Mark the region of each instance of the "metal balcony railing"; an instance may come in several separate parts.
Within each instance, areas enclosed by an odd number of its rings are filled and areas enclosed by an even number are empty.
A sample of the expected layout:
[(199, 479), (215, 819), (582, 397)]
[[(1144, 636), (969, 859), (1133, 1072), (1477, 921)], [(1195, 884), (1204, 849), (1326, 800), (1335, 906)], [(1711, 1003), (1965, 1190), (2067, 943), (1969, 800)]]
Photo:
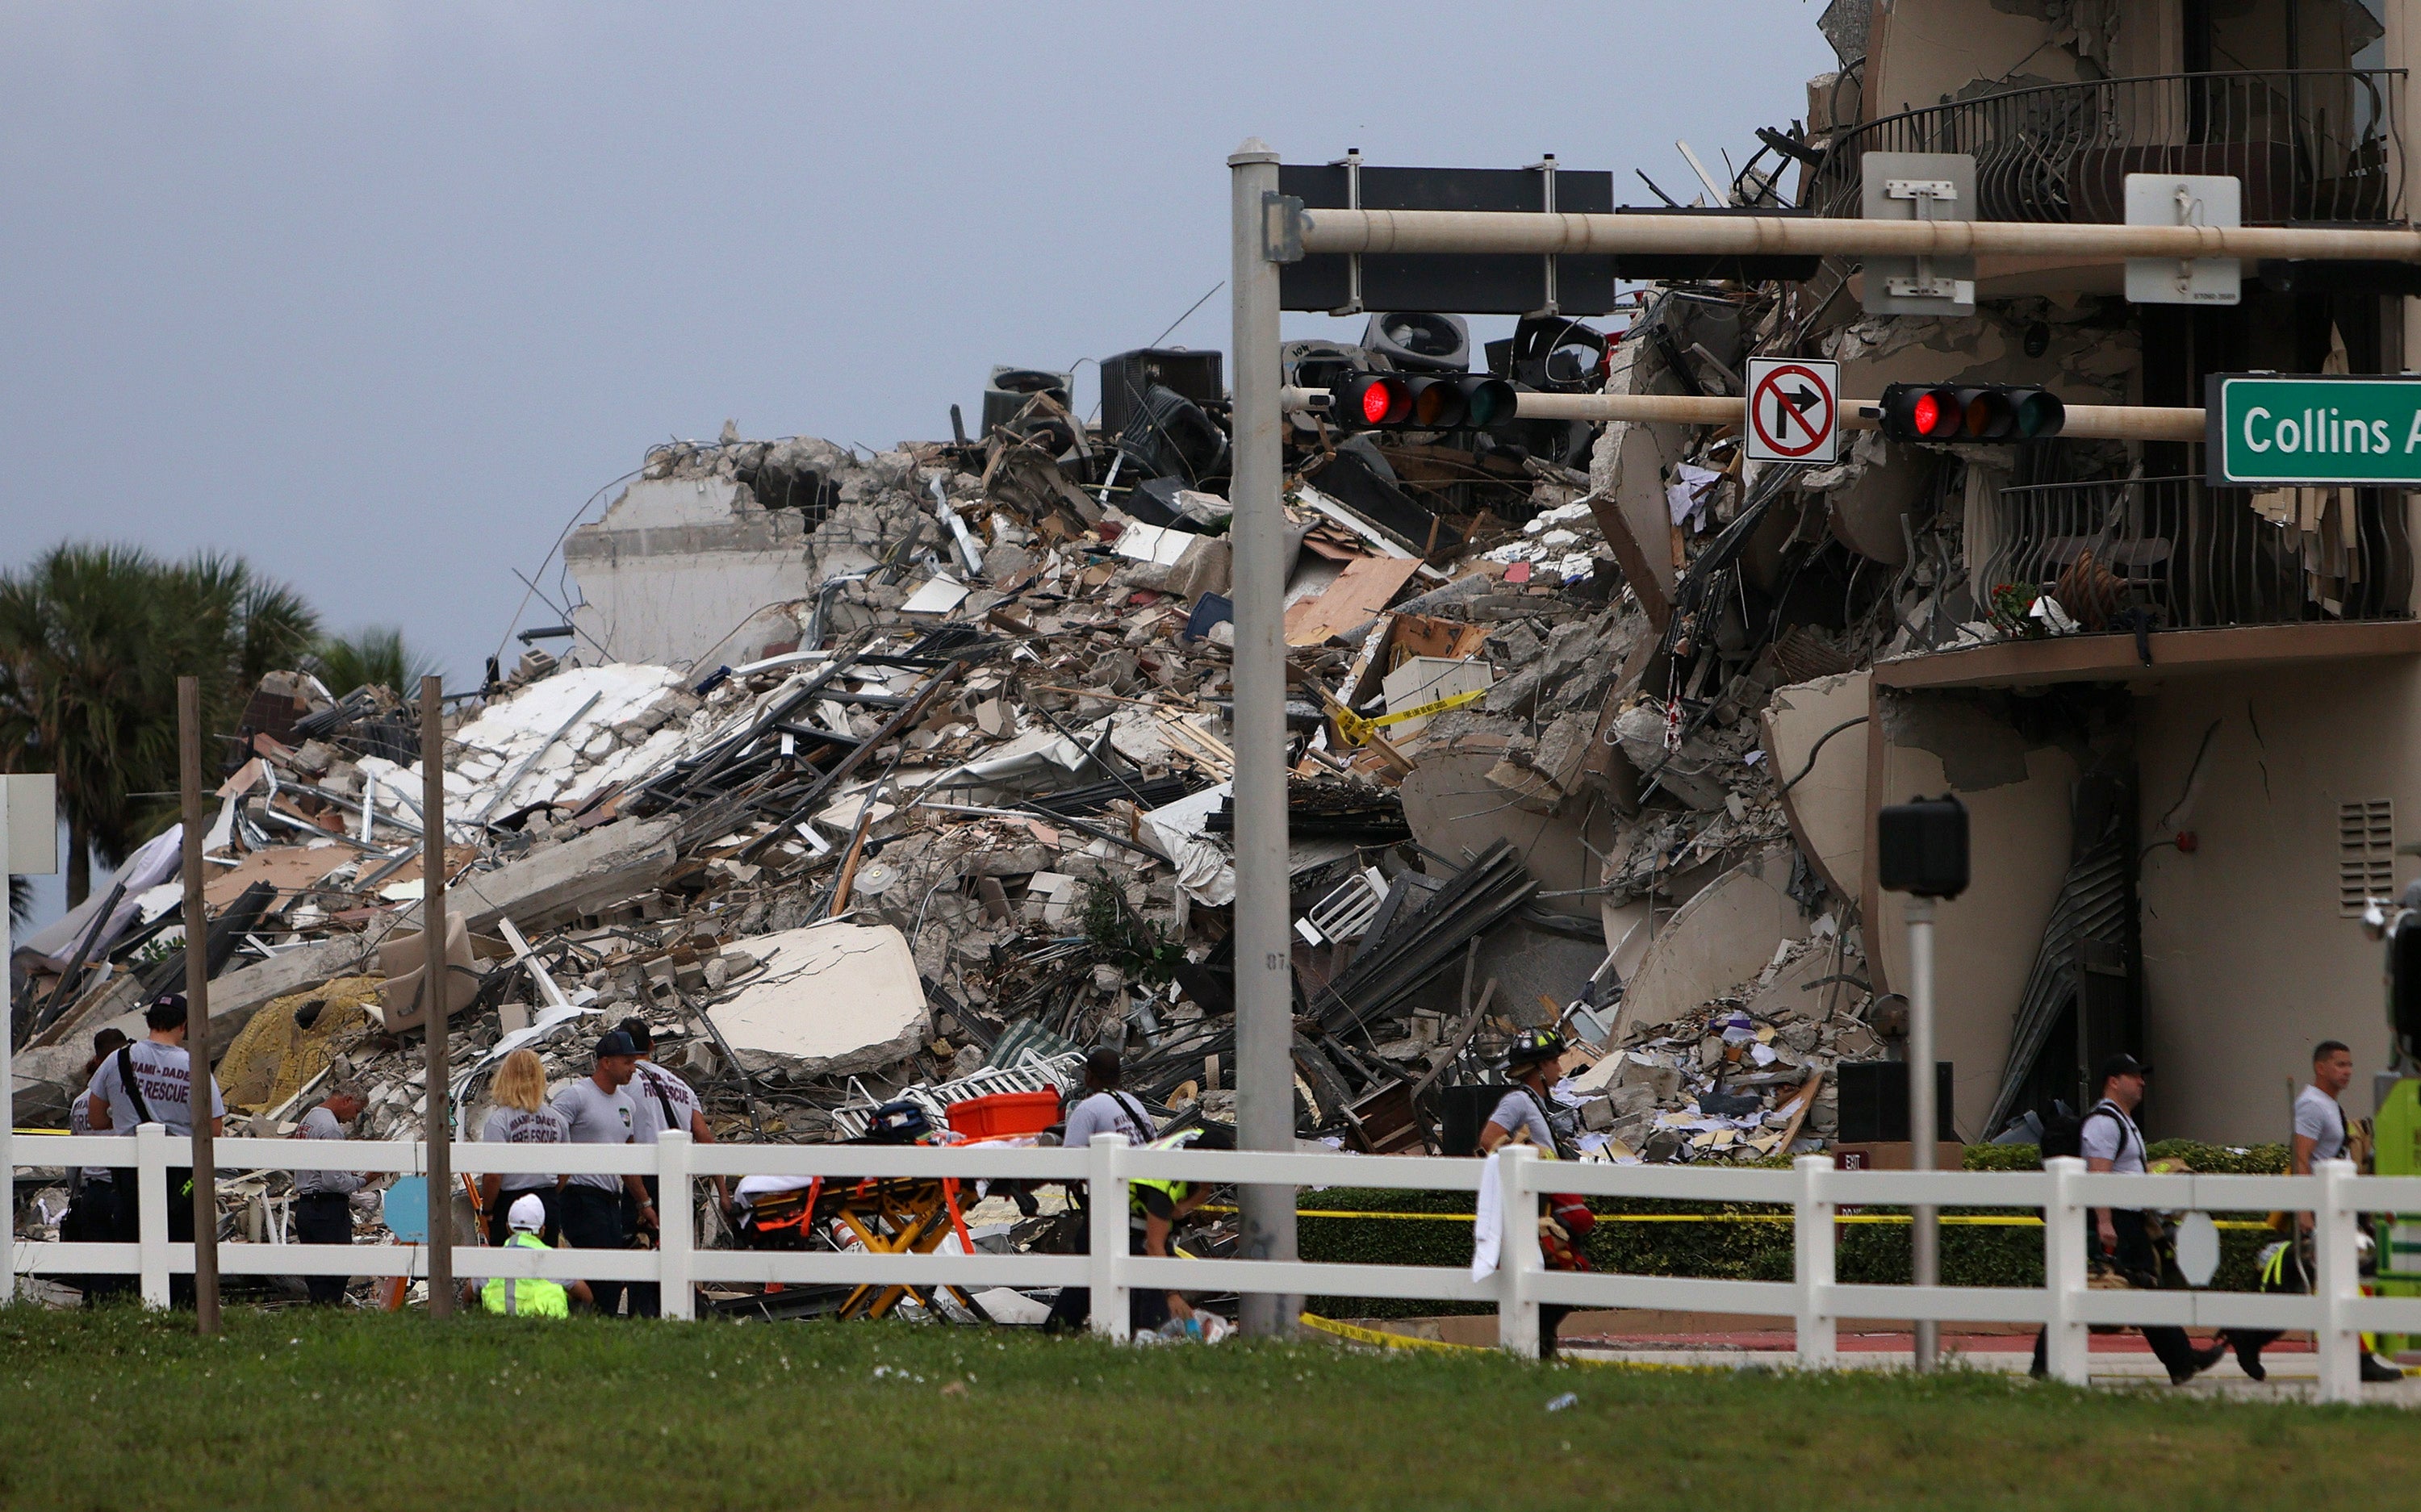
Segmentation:
[(1967, 153), (1976, 159), (1978, 220), (2123, 224), (2125, 178), (2132, 173), (2228, 175), (2242, 180), (2244, 225), (2402, 223), (2404, 166), (2398, 131), (2404, 80), (2403, 70), (2304, 70), (2146, 76), (2034, 87), (1901, 113), (1857, 127), (1837, 139), (1809, 182), (1805, 202), (1820, 215), (1855, 218), (1861, 213), (1861, 158), (1869, 150)]
[(1966, 542), (1978, 598), (1989, 600), (2003, 630), (2022, 634), (2039, 632), (2020, 620), (2036, 596), (2048, 595), (2085, 632), (2125, 631), (2138, 622), (2131, 609), (2148, 610), (2150, 629), (2409, 618), (2413, 556), (2399, 494), (2366, 488), (2291, 489), (2259, 492), (2207, 490), (2197, 476), (2169, 476), (2004, 488), (1987, 521), (1991, 538)]

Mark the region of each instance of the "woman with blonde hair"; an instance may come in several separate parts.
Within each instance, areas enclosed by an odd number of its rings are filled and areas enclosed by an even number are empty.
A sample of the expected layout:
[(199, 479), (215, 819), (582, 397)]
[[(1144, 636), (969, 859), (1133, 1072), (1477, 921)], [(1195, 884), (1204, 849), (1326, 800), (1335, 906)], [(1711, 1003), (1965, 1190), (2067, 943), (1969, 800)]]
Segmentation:
[[(491, 1087), (492, 1111), (481, 1135), (482, 1143), (568, 1144), (569, 1121), (547, 1103), (547, 1081), (544, 1064), (534, 1051), (525, 1048), (511, 1052), (499, 1069)], [(537, 1195), (546, 1209), (545, 1239), (552, 1243), (556, 1228), (556, 1175), (544, 1173), (490, 1173), (481, 1179), (481, 1208), (487, 1217), (490, 1243), (501, 1247), (511, 1240), (508, 1214), (519, 1196)]]

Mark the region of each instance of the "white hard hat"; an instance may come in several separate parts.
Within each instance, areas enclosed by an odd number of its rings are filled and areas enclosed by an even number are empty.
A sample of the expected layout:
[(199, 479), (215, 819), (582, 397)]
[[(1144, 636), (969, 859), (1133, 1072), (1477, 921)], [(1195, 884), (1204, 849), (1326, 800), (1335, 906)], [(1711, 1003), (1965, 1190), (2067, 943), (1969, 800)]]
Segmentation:
[(540, 1198), (533, 1192), (522, 1196), (513, 1203), (508, 1210), (508, 1224), (512, 1230), (533, 1232), (542, 1231), (546, 1224), (546, 1210)]

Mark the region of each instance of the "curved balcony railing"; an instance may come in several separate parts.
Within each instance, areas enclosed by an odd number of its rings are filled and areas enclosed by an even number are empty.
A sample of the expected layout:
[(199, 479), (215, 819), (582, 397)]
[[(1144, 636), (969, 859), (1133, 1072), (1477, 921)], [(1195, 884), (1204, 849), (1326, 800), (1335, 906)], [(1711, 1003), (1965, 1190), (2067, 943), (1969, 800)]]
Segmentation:
[(2257, 492), (2206, 489), (2198, 476), (2115, 479), (2001, 489), (1985, 524), (1991, 538), (1966, 542), (1977, 598), (1991, 600), (1992, 616), (2006, 631), (2038, 633), (2041, 626), (2018, 623), (2037, 596), (2050, 596), (2077, 626), (2087, 632), (2130, 630), (2137, 608), (2148, 611), (2150, 627), (2172, 629), (2408, 617), (2413, 562), (2399, 493), (2366, 488), (2287, 489)]
[(2244, 225), (2402, 223), (2404, 167), (2398, 132), (2404, 70), (2348, 70), (2158, 75), (2032, 87), (1889, 116), (1851, 130), (1836, 140), (1810, 179), (1804, 202), (1822, 216), (1859, 216), (1862, 158), (1867, 151), (1959, 152), (1976, 157), (1979, 220), (2123, 224), (2125, 178), (2132, 173), (2228, 175), (2242, 180)]

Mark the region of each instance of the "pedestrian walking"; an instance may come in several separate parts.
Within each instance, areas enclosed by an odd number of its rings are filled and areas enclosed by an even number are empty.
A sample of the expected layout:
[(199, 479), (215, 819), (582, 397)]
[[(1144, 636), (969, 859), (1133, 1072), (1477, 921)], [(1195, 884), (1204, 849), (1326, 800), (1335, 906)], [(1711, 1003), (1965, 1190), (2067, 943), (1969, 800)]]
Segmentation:
[[(2313, 1048), (2311, 1079), (2293, 1102), (2290, 1169), (2295, 1176), (2311, 1176), (2317, 1161), (2347, 1158), (2351, 1131), (2338, 1099), (2351, 1083), (2354, 1070), (2352, 1052), (2344, 1042), (2324, 1039)], [(2305, 1295), (2311, 1291), (2310, 1239), (2312, 1213), (2296, 1213), (2288, 1237), (2266, 1247), (2258, 1257), (2258, 1286), (2265, 1293)], [(2261, 1352), (2282, 1333), (2273, 1330), (2230, 1330), (2226, 1337), (2243, 1372), (2257, 1381), (2267, 1380)], [(2380, 1382), (2403, 1380), (2401, 1369), (2376, 1357), (2366, 1334), (2360, 1367), (2364, 1381)]]
[[(2100, 1068), (2099, 1099), (2077, 1127), (2078, 1147), (2089, 1171), (2100, 1173), (2146, 1174), (2145, 1142), (2132, 1115), (2141, 1105), (2151, 1068), (2124, 1053), (2112, 1056)], [(2113, 1270), (2137, 1286), (2157, 1287), (2163, 1269), (2146, 1213), (2137, 1208), (2101, 1208), (2093, 1210), (2093, 1225), (2087, 1235), (2088, 1258), (2099, 1268)], [(2198, 1348), (2180, 1327), (2145, 1325), (2139, 1329), (2175, 1384), (2183, 1384), (2225, 1356), (2228, 1348), (2225, 1339)], [(2038, 1335), (2030, 1372), (2038, 1378), (2047, 1373), (2047, 1329)], [(2045, 1155), (2058, 1154), (2046, 1141)]]

